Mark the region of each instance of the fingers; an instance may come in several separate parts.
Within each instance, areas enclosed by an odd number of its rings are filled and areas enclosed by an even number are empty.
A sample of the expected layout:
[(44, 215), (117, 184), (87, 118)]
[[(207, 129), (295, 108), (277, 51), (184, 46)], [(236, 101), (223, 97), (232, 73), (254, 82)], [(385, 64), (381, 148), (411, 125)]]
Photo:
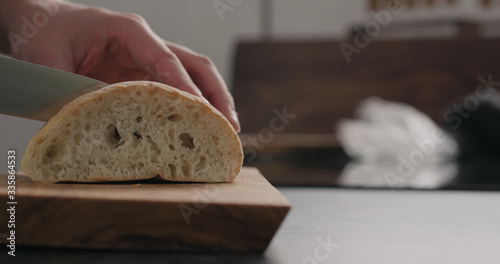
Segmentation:
[(142, 18), (135, 15), (130, 15), (129, 23), (123, 23), (121, 29), (124, 33), (119, 36), (127, 48), (128, 52), (135, 62), (158, 80), (164, 83), (197, 96), (202, 96), (201, 92), (190, 77), (177, 56), (166, 46), (160, 38), (156, 36)]
[(240, 126), (232, 95), (230, 93), (223, 79), (210, 59), (194, 52), (184, 47), (171, 43), (165, 42), (170, 49), (179, 59), (196, 85), (201, 89), (203, 96), (229, 120), (237, 132), (240, 132)]
[(157, 36), (140, 16), (133, 14), (126, 14), (126, 23), (121, 23), (114, 25), (119, 27), (118, 32), (122, 32), (117, 36), (127, 48), (128, 52), (134, 61), (158, 80), (164, 83), (202, 98), (204, 97), (228, 119), (237, 132), (241, 131), (234, 105), (234, 101), (225, 84), (222, 78), (213, 64), (208, 58), (195, 53), (183, 47), (170, 43), (166, 43)]

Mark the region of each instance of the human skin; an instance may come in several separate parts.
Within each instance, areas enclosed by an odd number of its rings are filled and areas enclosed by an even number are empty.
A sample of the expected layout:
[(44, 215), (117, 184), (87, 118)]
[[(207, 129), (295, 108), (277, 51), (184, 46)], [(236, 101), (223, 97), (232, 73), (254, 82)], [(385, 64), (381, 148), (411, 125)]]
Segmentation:
[[(197, 53), (187, 48), (164, 40), (154, 33), (144, 19), (140, 15), (129, 13), (120, 13), (101, 8), (90, 7), (60, 0), (0, 0), (0, 52), (9, 54), (14, 58), (66, 71), (90, 77), (109, 83), (133, 80), (155, 80), (206, 99), (226, 117), (239, 133), (240, 127), (233, 99), (226, 85), (212, 61), (206, 56)], [(36, 26), (36, 34), (26, 34), (26, 20)], [(38, 24), (33, 20), (36, 13), (45, 12), (46, 22), (38, 17)]]

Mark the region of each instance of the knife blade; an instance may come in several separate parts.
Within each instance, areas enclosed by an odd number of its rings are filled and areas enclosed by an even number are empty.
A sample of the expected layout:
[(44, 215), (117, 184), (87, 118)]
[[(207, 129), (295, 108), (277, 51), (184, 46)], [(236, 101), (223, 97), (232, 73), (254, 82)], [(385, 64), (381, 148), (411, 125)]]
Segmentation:
[(65, 105), (79, 96), (89, 92), (94, 91), (108, 85), (106, 83), (83, 76), (62, 71), (6, 57), (0, 56), (0, 113), (10, 115), (42, 121), (47, 121), (56, 114)]

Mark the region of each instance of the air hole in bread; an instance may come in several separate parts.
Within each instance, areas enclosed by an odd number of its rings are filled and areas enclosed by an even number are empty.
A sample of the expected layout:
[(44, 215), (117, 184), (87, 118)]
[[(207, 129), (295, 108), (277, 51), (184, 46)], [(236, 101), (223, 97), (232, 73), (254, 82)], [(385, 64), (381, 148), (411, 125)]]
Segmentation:
[(193, 144), (193, 139), (190, 134), (186, 133), (181, 133), (179, 136), (179, 138), (182, 142), (182, 147), (190, 149), (194, 149), (195, 147), (194, 142)]
[(136, 116), (136, 122), (139, 123), (142, 121), (142, 116), (138, 116), (137, 118)]
[(185, 176), (190, 176), (191, 172), (191, 163), (187, 162), (185, 162), (182, 164), (181, 171), (182, 169), (182, 174)]
[(161, 150), (158, 144), (148, 135), (149, 136), (146, 136), (148, 143), (152, 144), (151, 145), (152, 150), (153, 149), (155, 153), (159, 155), (160, 153), (161, 155)]
[(157, 113), (161, 111), (164, 107), (162, 104), (159, 104), (154, 108), (153, 113)]
[(202, 170), (207, 167), (206, 157), (204, 156), (200, 156), (199, 160), (195, 167), (195, 172), (198, 172)]
[(42, 162), (44, 163), (42, 164), (46, 164), (50, 163), (57, 154), (57, 147), (54, 145), (52, 145), (48, 147), (46, 151)]
[(158, 155), (154, 154), (152, 154), (150, 160), (152, 163), (158, 163)]
[(182, 116), (181, 116), (177, 114), (172, 114), (168, 116), (167, 119), (172, 122), (177, 122), (182, 120)]
[(106, 128), (107, 132), (107, 140), (109, 144), (115, 148), (116, 148), (124, 143), (124, 139), (123, 141), (121, 140), (122, 138), (117, 128), (113, 123)]
[(170, 139), (170, 141), (174, 141), (174, 136), (175, 132), (174, 128), (169, 128), (168, 133), (168, 135)]
[(134, 131), (133, 134), (137, 139), (142, 139), (142, 135), (136, 131)]
[(86, 124), (84, 128), (85, 131), (88, 132), (90, 131), (90, 124)]
[(174, 149), (175, 151), (175, 146), (173, 144), (169, 144), (169, 149), (173, 151)]
[(167, 121), (168, 121), (166, 117), (162, 117), (164, 118), (159, 118), (160, 120), (160, 126), (166, 126), (167, 125)]
[(168, 164), (169, 170), (170, 168), (171, 176), (174, 178), (176, 178), (176, 166), (172, 164)]

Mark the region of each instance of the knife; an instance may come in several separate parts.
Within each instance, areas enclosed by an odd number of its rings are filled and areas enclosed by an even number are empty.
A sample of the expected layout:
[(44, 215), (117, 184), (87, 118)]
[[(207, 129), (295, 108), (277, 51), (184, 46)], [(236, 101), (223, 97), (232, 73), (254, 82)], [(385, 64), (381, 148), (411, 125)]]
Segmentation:
[(94, 91), (108, 85), (103, 82), (79, 75), (66, 72), (10, 58), (0, 56), (0, 113), (10, 115), (42, 121), (47, 121), (56, 114), (65, 105), (79, 96), (89, 92)]

